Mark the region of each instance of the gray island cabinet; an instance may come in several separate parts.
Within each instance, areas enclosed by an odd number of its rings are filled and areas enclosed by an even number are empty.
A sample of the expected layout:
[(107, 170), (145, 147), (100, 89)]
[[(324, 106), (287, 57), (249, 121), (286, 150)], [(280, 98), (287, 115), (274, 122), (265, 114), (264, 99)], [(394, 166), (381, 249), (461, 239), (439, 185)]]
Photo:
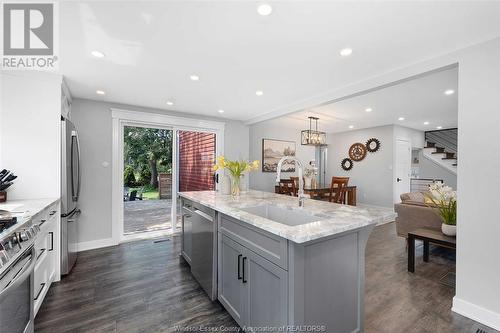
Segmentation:
[(364, 261), (366, 242), (376, 223), (390, 220), (396, 217), (391, 210), (378, 208), (360, 208), (310, 200), (306, 200), (304, 208), (297, 207), (296, 198), (258, 191), (250, 191), (237, 198), (208, 192), (185, 192), (180, 194), (184, 204), (193, 202), (213, 211), (216, 217), (216, 258), (214, 264), (216, 271), (217, 298), (238, 324), (249, 332), (288, 332), (317, 331), (335, 333), (363, 332)]

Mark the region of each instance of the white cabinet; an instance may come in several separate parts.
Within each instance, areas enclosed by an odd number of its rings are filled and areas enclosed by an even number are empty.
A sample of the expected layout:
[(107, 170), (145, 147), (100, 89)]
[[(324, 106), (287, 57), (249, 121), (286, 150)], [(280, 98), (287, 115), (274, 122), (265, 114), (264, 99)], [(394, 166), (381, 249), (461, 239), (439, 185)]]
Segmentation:
[(57, 276), (59, 264), (58, 255), (58, 240), (59, 203), (55, 203), (34, 216), (33, 217), (33, 223), (39, 225), (40, 229), (35, 244), (35, 248), (37, 257), (34, 274), (34, 313), (36, 315), (52, 282), (58, 280)]

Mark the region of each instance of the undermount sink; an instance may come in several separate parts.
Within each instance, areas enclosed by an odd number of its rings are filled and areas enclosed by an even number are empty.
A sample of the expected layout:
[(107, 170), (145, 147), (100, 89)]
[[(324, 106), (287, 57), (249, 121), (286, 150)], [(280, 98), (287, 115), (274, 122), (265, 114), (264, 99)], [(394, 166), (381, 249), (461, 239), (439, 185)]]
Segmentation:
[(276, 206), (274, 205), (266, 204), (257, 206), (245, 208), (240, 209), (251, 214), (259, 216), (285, 225), (294, 226), (311, 223), (319, 220), (319, 218), (313, 215), (309, 214), (296, 210), (289, 209)]

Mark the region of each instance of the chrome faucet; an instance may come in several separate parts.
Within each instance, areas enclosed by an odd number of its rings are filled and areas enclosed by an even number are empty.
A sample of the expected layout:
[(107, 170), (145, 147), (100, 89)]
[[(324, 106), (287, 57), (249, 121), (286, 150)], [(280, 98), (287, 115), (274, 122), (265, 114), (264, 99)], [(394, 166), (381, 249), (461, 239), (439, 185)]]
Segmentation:
[(303, 185), (303, 165), (301, 161), (295, 157), (291, 156), (283, 156), (279, 161), (277, 165), (277, 170), (276, 183), (280, 183), (281, 171), (282, 163), (287, 160), (290, 160), (295, 161), (298, 167), (299, 188), (298, 193), (299, 207), (303, 207), (304, 206), (304, 202), (307, 197), (304, 193)]

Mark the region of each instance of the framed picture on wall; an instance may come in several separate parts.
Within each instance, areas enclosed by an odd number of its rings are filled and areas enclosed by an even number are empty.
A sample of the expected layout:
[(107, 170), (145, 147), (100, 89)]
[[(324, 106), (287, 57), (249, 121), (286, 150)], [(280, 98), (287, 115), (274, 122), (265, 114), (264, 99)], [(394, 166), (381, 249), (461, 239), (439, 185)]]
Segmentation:
[[(295, 156), (296, 152), (296, 143), (292, 141), (287, 141), (271, 139), (262, 139), (262, 172), (277, 172), (277, 165), (280, 159), (284, 156)], [(295, 161), (285, 161), (282, 165), (281, 172), (295, 172)]]

